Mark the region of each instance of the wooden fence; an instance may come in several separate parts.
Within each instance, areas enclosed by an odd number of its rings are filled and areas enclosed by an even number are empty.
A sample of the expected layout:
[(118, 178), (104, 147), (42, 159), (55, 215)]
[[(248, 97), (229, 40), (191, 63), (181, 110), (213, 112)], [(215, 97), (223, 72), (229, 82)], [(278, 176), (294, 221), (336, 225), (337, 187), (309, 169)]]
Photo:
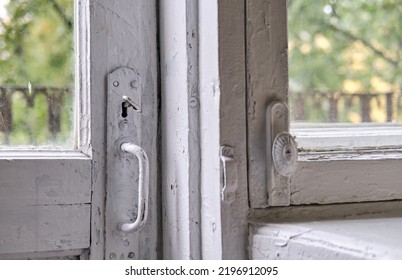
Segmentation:
[[(362, 122), (371, 122), (372, 104), (373, 99), (378, 103), (378, 107), (386, 114), (386, 122), (394, 121), (395, 117), (402, 114), (402, 95), (391, 92), (385, 93), (358, 93), (354, 94), (338, 92), (330, 93), (315, 92), (313, 93), (291, 93), (290, 95), (292, 106), (292, 116), (295, 121), (316, 121), (337, 122), (342, 121), (340, 117), (345, 115), (345, 112), (353, 111), (359, 113)], [(20, 93), (26, 102), (27, 107), (33, 108), (36, 98), (40, 95), (45, 95), (47, 102), (47, 128), (54, 139), (61, 130), (62, 115), (61, 112), (67, 95), (71, 95), (72, 91), (69, 87), (60, 88), (39, 86), (30, 88), (18, 86), (0, 86), (0, 132), (6, 136), (3, 142), (7, 143), (8, 135), (13, 132), (13, 95)], [(320, 111), (322, 120), (311, 120), (311, 111)]]
[(26, 102), (26, 106), (29, 108), (33, 108), (36, 98), (40, 95), (45, 95), (47, 102), (47, 119), (48, 129), (54, 139), (61, 130), (61, 113), (64, 105), (63, 101), (65, 100), (66, 95), (71, 95), (71, 89), (67, 87), (61, 88), (40, 86), (28, 88), (29, 87), (13, 86), (0, 86), (0, 132), (3, 132), (6, 137), (14, 130), (13, 123), (13, 95), (20, 94)]
[(354, 94), (338, 92), (330, 93), (315, 92), (313, 93), (291, 93), (290, 96), (292, 105), (292, 116), (295, 121), (318, 121), (309, 119), (309, 113), (312, 110), (321, 111), (323, 116), (321, 122), (338, 122), (342, 121), (340, 118), (341, 113), (353, 111), (359, 114), (362, 122), (373, 122), (371, 115), (372, 111), (372, 107), (371, 105), (373, 100), (377, 102), (377, 107), (381, 109), (381, 111), (385, 113), (387, 122), (392, 122), (400, 112), (402, 107), (402, 96), (392, 92), (384, 93), (356, 93)]

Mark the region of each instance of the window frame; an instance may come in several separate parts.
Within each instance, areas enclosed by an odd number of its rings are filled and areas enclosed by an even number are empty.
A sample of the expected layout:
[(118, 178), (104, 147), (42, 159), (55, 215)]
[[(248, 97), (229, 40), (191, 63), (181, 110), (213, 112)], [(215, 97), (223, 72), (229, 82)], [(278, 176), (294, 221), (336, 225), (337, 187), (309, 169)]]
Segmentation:
[[(268, 103), (274, 100), (287, 101), (287, 38), (282, 36), (286, 33), (286, 1), (280, 0), (270, 1), (258, 0), (202, 1), (196, 3), (192, 1), (162, 0), (160, 6), (161, 65), (162, 117), (162, 174), (164, 245), (164, 258), (190, 258), (199, 256), (203, 259), (248, 259), (249, 223), (255, 220), (265, 222), (275, 218), (280, 219), (286, 215), (292, 219), (302, 218), (306, 213), (312, 213), (311, 218), (333, 217), (334, 210), (342, 207), (341, 215), (351, 215), (357, 213), (370, 213), (375, 209), (399, 207), (401, 203), (381, 202), (312, 206), (302, 204), (283, 207), (258, 208), (252, 204), (255, 199), (267, 199), (267, 191), (264, 183), (258, 180), (258, 174), (265, 174), (265, 169), (254, 170), (250, 168), (250, 146), (255, 146), (250, 137), (250, 121), (253, 117), (254, 107), (250, 95), (264, 95), (264, 100), (261, 104), (263, 116)], [(255, 153), (265, 155), (265, 136), (263, 132), (258, 144), (264, 146)], [(274, 78), (266, 79), (266, 73), (275, 74)], [(254, 67), (262, 67), (257, 71), (250, 71)], [(168, 9), (164, 4), (177, 9)], [(306, 191), (311, 194), (311, 188)]]
[[(390, 147), (365, 147), (370, 144), (363, 135), (356, 138), (360, 147), (352, 150), (342, 149), (336, 146), (330, 147), (307, 150), (299, 149), (298, 166), (295, 174), (290, 178), (289, 187), (289, 205), (324, 204), (402, 199), (401, 176), (402, 161), (401, 144), (397, 142), (399, 134), (396, 133)], [(274, 100), (279, 100), (288, 104), (287, 44), (283, 38), (283, 34), (287, 34), (287, 23), (286, 18), (287, 8), (286, 1), (274, 1), (271, 5), (262, 2), (249, 5), (248, 25), (248, 59), (249, 73), (248, 102), (248, 115), (249, 183), (251, 204), (253, 208), (269, 207), (266, 193), (265, 173), (266, 167), (265, 158), (260, 156), (264, 150), (264, 142), (265, 132), (262, 128), (265, 121), (264, 111), (267, 105)], [(307, 132), (301, 140), (312, 145)], [(259, 6), (264, 13), (252, 8), (253, 6)], [(343, 136), (340, 129), (335, 134), (339, 137)], [(336, 140), (325, 140), (333, 145)], [(261, 61), (266, 61), (265, 65), (259, 65)], [(325, 133), (321, 132), (320, 136), (325, 137)], [(299, 133), (303, 129), (294, 129)], [(348, 142), (344, 137), (341, 141)], [(394, 134), (388, 130), (388, 135)], [(266, 46), (267, 52), (262, 46)]]
[[(89, 33), (89, 0), (75, 0), (74, 7), (74, 16), (75, 26), (80, 27), (74, 29), (75, 49), (75, 81), (74, 114), (74, 147), (70, 149), (61, 148), (51, 149), (41, 147), (35, 148), (3, 148), (0, 152), (0, 178), (3, 178), (1, 199), (5, 217), (3, 221), (4, 230), (1, 234), (10, 235), (15, 229), (13, 219), (15, 219), (15, 223), (23, 223), (26, 227), (27, 237), (24, 244), (16, 243), (15, 249), (8, 249), (7, 256), (31, 251), (46, 252), (50, 255), (56, 251), (65, 250), (64, 254), (69, 255), (77, 254), (78, 250), (87, 257), (86, 248), (93, 246), (94, 256), (99, 257), (99, 249), (92, 245), (90, 233), (95, 219), (91, 213), (91, 204), (94, 200), (92, 193), (93, 186), (92, 167), (93, 158), (90, 139), (91, 131), (90, 99), (89, 71), (89, 41), (87, 37)], [(29, 221), (28, 216), (35, 223), (44, 220), (58, 220), (79, 225), (75, 235), (71, 237), (72, 241), (70, 244), (63, 244), (55, 240), (54, 242), (35, 240), (35, 236), (29, 234), (30, 228), (35, 225)], [(45, 230), (40, 233), (50, 239), (62, 238), (57, 236), (63, 228), (56, 224), (48, 227), (48, 232)], [(27, 215), (20, 215), (12, 214), (16, 207), (20, 208), (23, 214), (25, 210)], [(46, 190), (56, 192), (56, 196), (46, 194)], [(67, 190), (64, 182), (69, 183)], [(75, 215), (73, 219), (69, 218), (71, 214)], [(12, 244), (16, 241), (8, 240)], [(64, 206), (67, 210), (62, 210)], [(44, 187), (39, 190), (40, 186)]]
[[(2, 216), (0, 235), (8, 238), (5, 242), (10, 250), (1, 252), (0, 258), (39, 258), (76, 257), (93, 259), (158, 259), (161, 254), (159, 248), (161, 244), (160, 213), (158, 147), (158, 102), (159, 98), (158, 77), (157, 28), (157, 1), (75, 0), (75, 20), (76, 58), (76, 92), (75, 105), (80, 115), (75, 119), (76, 131), (76, 150), (14, 150), (5, 152), (0, 161), (0, 177), (5, 176), (6, 180), (0, 183)], [(107, 130), (117, 132), (125, 126), (111, 126), (107, 117), (108, 93), (120, 100), (118, 96), (107, 90), (107, 78), (110, 73), (121, 67), (136, 69), (141, 77), (142, 113), (137, 115), (131, 114), (130, 120), (135, 124), (128, 124), (140, 131), (127, 140), (140, 146), (146, 151), (150, 167), (148, 220), (141, 231), (127, 235), (121, 233), (118, 229), (117, 225), (121, 216), (114, 219), (106, 213), (116, 213), (112, 200), (118, 189), (116, 185), (124, 185), (132, 197), (138, 194), (136, 180), (139, 176), (139, 168), (130, 168), (131, 173), (120, 177), (114, 181), (107, 181), (107, 176), (113, 168), (107, 168), (107, 158), (114, 157), (122, 160), (118, 143), (107, 140)], [(136, 201), (127, 199), (120, 210), (131, 217)], [(121, 116), (121, 103), (118, 103), (116, 115)], [(132, 160), (124, 157), (124, 162), (135, 165)], [(14, 237), (24, 235), (24, 242)], [(13, 194), (16, 199), (7, 201)]]

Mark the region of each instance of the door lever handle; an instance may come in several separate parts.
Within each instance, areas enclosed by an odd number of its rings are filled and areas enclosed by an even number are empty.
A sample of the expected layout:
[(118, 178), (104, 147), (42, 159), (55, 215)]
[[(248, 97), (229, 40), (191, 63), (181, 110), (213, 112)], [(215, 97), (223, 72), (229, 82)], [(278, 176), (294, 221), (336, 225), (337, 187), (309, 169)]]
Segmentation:
[(121, 146), (121, 150), (128, 153), (135, 155), (137, 157), (139, 164), (139, 173), (138, 196), (138, 211), (136, 219), (133, 223), (118, 223), (118, 229), (123, 232), (128, 233), (140, 230), (144, 225), (147, 219), (148, 212), (149, 196), (149, 161), (146, 153), (141, 147), (134, 144), (128, 143), (123, 143)]

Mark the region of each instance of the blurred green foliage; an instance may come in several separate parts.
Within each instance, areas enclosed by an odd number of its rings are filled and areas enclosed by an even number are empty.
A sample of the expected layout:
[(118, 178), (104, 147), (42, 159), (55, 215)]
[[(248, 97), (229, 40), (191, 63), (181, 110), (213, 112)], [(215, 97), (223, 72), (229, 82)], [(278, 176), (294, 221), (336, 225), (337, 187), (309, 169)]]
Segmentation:
[[(402, 84), (402, 65), (401, 61), (402, 51), (402, 6), (400, 0), (316, 0), (312, 2), (305, 0), (288, 0), (289, 36), (289, 84), (291, 92), (311, 93), (316, 92), (375, 93), (395, 92), (394, 120), (402, 121), (401, 108), (395, 108)], [(309, 110), (308, 121), (326, 121), (320, 112)], [(373, 115), (374, 121), (383, 120), (385, 116), (383, 110), (373, 108)], [(343, 121), (355, 121), (352, 116), (342, 115)]]
[[(290, 92), (314, 92), (384, 92), (393, 91), (399, 93), (402, 86), (402, 38), (401, 34), (402, 18), (402, 6), (398, 0), (316, 0), (312, 2), (305, 0), (288, 0)], [(1, 18), (0, 27), (0, 85), (63, 87), (73, 87), (73, 0), (11, 0), (5, 7), (8, 16)], [(35, 98), (34, 105), (30, 107), (22, 93), (12, 95), (13, 130), (10, 134), (0, 133), (0, 143), (7, 143), (11, 145), (39, 145), (54, 144), (58, 145), (71, 144), (73, 99), (72, 95), (65, 95), (63, 100), (61, 129), (56, 138), (49, 132), (47, 99), (44, 95), (39, 95)], [(313, 100), (306, 100), (307, 108), (307, 120), (314, 122), (326, 122), (328, 102), (323, 102), (317, 106)], [(340, 102), (339, 120), (343, 122), (358, 121), (352, 113), (359, 111), (359, 106), (353, 103), (350, 111), (346, 110), (346, 105)], [(396, 106), (398, 96), (395, 97), (394, 119), (402, 122), (402, 108)], [(385, 112), (373, 109), (374, 121), (384, 119)]]
[[(0, 27), (0, 85), (13, 85), (34, 88), (38, 86), (50, 87), (73, 88), (74, 73), (73, 68), (74, 63), (73, 26), (74, 0), (12, 0), (5, 6), (8, 16), (1, 18)], [(12, 97), (13, 129), (7, 140), (10, 145), (38, 145), (51, 144), (58, 145), (71, 144), (72, 122), (73, 99), (71, 95), (66, 95), (63, 99), (61, 131), (55, 139), (50, 133), (48, 127), (48, 101), (45, 96), (40, 94), (35, 97), (33, 107), (28, 105), (22, 93), (14, 93)], [(0, 141), (7, 142), (5, 133), (0, 133)]]

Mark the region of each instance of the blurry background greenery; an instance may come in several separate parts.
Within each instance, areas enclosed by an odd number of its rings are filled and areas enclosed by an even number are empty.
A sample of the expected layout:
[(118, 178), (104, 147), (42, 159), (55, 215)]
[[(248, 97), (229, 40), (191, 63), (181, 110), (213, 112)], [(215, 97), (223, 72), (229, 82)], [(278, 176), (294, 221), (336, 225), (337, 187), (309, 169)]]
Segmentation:
[[(400, 0), (288, 0), (289, 40), (289, 83), (292, 119), (306, 122), (327, 122), (331, 121), (359, 123), (363, 120), (361, 98), (364, 94), (377, 97), (369, 100), (370, 121), (376, 122), (395, 121), (402, 121), (401, 97), (402, 73), (401, 57), (402, 53), (402, 6)], [(71, 145), (72, 126), (73, 50), (73, 0), (0, 0), (0, 90), (0, 144), (15, 145)], [(52, 109), (61, 113), (60, 127), (51, 125), (52, 121), (49, 112), (49, 104)], [(393, 91), (392, 104), (392, 115), (387, 117), (387, 102), (385, 93)], [(296, 116), (296, 97), (303, 106), (303, 116)], [(6, 126), (7, 112), (12, 112), (12, 125)], [(63, 89), (61, 104), (57, 98), (57, 89)], [(331, 110), (336, 111), (336, 115), (332, 120), (329, 116)], [(47, 93), (43, 94), (38, 88), (48, 88)], [(16, 86), (26, 90), (15, 90)]]
[[(16, 86), (28, 88), (28, 95), (36, 94), (32, 104), (28, 104), (27, 97), (21, 92), (10, 90), (6, 94), (11, 95), (12, 107), (12, 133), (0, 132), (0, 143), (7, 143), (13, 145), (31, 145), (54, 144), (58, 145), (71, 144), (72, 124), (72, 98), (71, 94), (73, 86), (73, 55), (74, 51), (73, 40), (73, 0), (0, 0), (0, 86)], [(49, 132), (48, 103), (53, 93), (51, 89), (47, 91), (48, 95), (34, 93), (38, 87), (55, 88), (66, 88), (62, 98), (60, 131), (56, 136)]]
[[(401, 32), (402, 20), (402, 2), (398, 0), (288, 0), (289, 40), (289, 81), (292, 115), (292, 119), (297, 119), (295, 106), (294, 93), (300, 93), (307, 105), (305, 119), (309, 122), (328, 122), (327, 112), (329, 106), (328, 102), (316, 102), (307, 94), (320, 93), (339, 93), (334, 96), (352, 94), (377, 93), (378, 97), (370, 99), (370, 117), (373, 122), (387, 122), (385, 93), (390, 92), (394, 93), (392, 100), (393, 105), (392, 121), (402, 121), (401, 98), (400, 92), (402, 83), (402, 36)], [(357, 98), (347, 98), (341, 97), (336, 108), (339, 112), (338, 122), (361, 122), (362, 118)]]

